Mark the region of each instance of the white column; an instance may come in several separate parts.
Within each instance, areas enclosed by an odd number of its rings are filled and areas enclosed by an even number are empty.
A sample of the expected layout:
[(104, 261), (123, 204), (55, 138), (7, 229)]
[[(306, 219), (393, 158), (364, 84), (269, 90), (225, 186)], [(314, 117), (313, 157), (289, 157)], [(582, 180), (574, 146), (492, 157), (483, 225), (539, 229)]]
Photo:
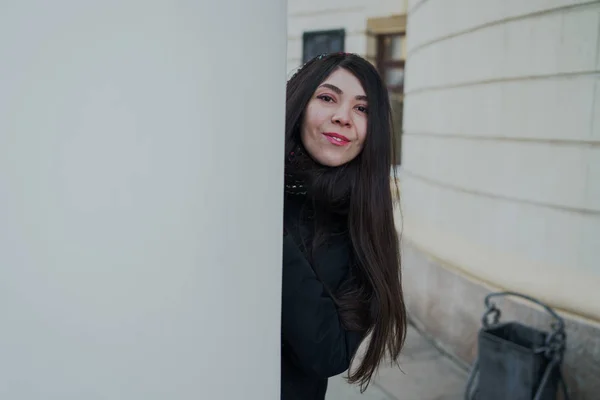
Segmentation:
[(183, 399), (278, 399), (279, 393), (280, 270), (286, 31), (286, 3), (282, 0), (159, 1), (153, 0), (56, 1), (7, 0), (0, 2), (0, 398), (17, 400), (82, 399), (172, 400)]

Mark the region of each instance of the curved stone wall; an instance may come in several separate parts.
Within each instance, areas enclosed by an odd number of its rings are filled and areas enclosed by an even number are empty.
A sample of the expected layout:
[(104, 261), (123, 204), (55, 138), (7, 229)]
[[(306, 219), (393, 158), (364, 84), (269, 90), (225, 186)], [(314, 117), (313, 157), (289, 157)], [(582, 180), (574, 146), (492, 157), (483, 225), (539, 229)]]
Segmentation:
[[(587, 372), (571, 369), (571, 379), (583, 394), (593, 374), (600, 377), (600, 348), (598, 322), (600, 318), (600, 18), (600, 1), (554, 0), (523, 1), (519, 0), (425, 0), (409, 2), (408, 42), (403, 144), (403, 163), (401, 171), (403, 239), (406, 292), (413, 317), (463, 360), (470, 362), (475, 352), (474, 341), (485, 292), (499, 289), (512, 290), (535, 296), (562, 311), (571, 321), (570, 363), (582, 365), (582, 345)], [(523, 311), (514, 315), (537, 319)]]

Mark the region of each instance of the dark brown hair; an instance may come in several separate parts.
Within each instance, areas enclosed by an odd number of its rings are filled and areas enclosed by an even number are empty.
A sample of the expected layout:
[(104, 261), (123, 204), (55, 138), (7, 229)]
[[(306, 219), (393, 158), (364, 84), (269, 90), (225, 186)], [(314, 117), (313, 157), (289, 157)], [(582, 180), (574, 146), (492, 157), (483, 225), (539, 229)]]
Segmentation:
[[(353, 278), (351, 284), (343, 287), (334, 297), (339, 309), (342, 322), (347, 329), (361, 332), (370, 337), (366, 351), (358, 367), (349, 369), (348, 378), (349, 383), (358, 383), (363, 391), (367, 388), (373, 375), (386, 355), (392, 363), (396, 362), (404, 343), (407, 321), (401, 282), (399, 240), (394, 221), (391, 174), (395, 177), (391, 108), (387, 90), (375, 68), (367, 61), (356, 55), (344, 53), (336, 53), (315, 58), (304, 65), (287, 83), (286, 110), (286, 155), (301, 146), (300, 129), (306, 107), (318, 86), (335, 70), (342, 68), (352, 73), (361, 83), (368, 99), (368, 116), (366, 140), (362, 151), (357, 157), (345, 165), (333, 168), (325, 167), (315, 164), (304, 172), (310, 197), (315, 207), (317, 231), (327, 233), (328, 215), (343, 214), (346, 219), (354, 255)], [(286, 167), (286, 177), (298, 173), (289, 163)]]

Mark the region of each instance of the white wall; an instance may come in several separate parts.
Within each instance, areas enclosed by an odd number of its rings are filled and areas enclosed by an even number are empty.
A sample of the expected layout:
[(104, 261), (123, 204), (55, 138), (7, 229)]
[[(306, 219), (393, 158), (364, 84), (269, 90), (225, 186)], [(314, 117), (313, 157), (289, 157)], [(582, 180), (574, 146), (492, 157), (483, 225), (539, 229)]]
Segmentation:
[[(101, 2), (17, 0), (0, 4), (0, 306), (0, 399), (272, 399), (279, 398), (280, 277), (281, 251), (286, 6), (280, 0), (200, 2), (187, 1), (107, 0)], [(250, 17), (258, 7), (263, 10), (260, 24)]]
[(302, 36), (304, 32), (335, 29), (346, 29), (345, 51), (355, 53), (365, 57), (367, 50), (367, 37), (366, 33), (367, 19), (373, 17), (383, 17), (406, 13), (407, 0), (371, 0), (367, 2), (356, 0), (288, 0), (288, 54), (287, 59), (288, 71), (292, 71), (302, 64)]
[(530, 293), (559, 307), (600, 319), (600, 118), (600, 3), (571, 0), (494, 0), (483, 5), (479, 0), (427, 0), (409, 2), (408, 55), (404, 121), (403, 162), (404, 237), (473, 277), (500, 287)]

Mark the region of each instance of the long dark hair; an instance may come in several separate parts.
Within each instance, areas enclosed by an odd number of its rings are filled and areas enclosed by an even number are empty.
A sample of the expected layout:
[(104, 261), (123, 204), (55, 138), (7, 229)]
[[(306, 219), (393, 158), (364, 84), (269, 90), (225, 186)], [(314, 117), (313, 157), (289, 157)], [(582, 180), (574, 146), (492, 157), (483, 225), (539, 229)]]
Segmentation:
[(395, 363), (405, 342), (407, 320), (401, 282), (399, 239), (394, 222), (392, 184), (396, 185), (395, 176), (394, 143), (390, 103), (387, 90), (375, 68), (367, 61), (357, 55), (345, 53), (335, 53), (314, 58), (299, 69), (287, 84), (286, 109), (286, 156), (301, 149), (300, 130), (307, 104), (320, 84), (335, 70), (342, 68), (352, 73), (361, 83), (368, 99), (367, 135), (363, 149), (357, 157), (345, 165), (333, 168), (321, 166), (306, 157), (303, 164), (286, 162), (286, 180), (297, 179), (304, 181), (315, 210), (316, 231), (326, 234), (331, 215), (343, 215), (346, 220), (355, 260), (351, 284), (343, 286), (333, 297), (337, 304), (342, 322), (347, 329), (364, 333), (364, 337), (370, 336), (369, 343), (358, 367), (349, 369), (348, 382), (360, 384), (362, 391), (366, 389), (383, 359), (387, 356)]

